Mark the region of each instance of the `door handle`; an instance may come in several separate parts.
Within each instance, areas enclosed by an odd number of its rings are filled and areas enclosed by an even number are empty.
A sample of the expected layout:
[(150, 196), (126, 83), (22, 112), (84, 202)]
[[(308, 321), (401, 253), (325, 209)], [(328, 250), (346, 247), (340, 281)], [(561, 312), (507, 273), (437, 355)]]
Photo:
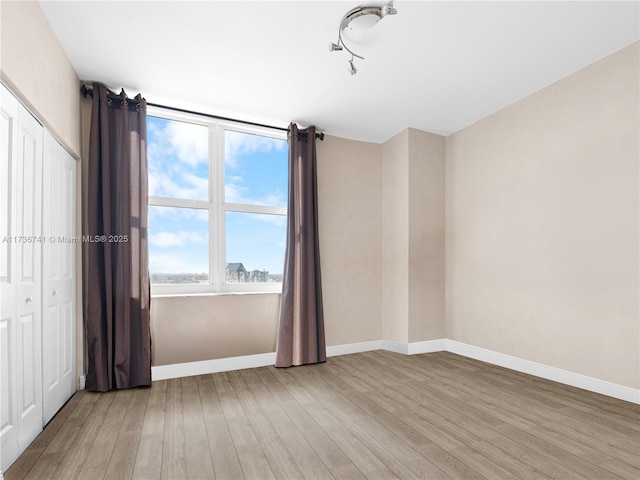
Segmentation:
[(33, 299), (30, 295), (29, 297), (26, 297), (25, 302), (27, 304), (28, 304), (32, 303)]
[(57, 291), (55, 290), (52, 291), (52, 296), (56, 297), (55, 296), (57, 295)]

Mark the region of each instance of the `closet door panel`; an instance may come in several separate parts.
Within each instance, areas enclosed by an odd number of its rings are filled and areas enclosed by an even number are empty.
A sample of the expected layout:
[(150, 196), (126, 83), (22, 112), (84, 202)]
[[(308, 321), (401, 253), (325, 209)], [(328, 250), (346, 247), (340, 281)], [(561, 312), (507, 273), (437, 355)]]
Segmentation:
[(45, 133), (44, 175), (44, 211), (43, 219), (44, 237), (49, 239), (44, 245), (43, 279), (43, 298), (46, 314), (43, 322), (44, 388), (44, 422), (47, 423), (53, 416), (75, 392), (75, 330), (74, 326), (75, 298), (75, 250), (79, 245), (75, 234), (76, 162), (50, 134)]
[(4, 471), (19, 455), (17, 428), (17, 419), (16, 396), (15, 388), (10, 388), (15, 381), (15, 353), (13, 347), (16, 342), (11, 340), (15, 335), (12, 318), (2, 318), (0, 321), (0, 427), (1, 453), (0, 457), (1, 461), (0, 470)]
[(17, 373), (18, 445), (22, 452), (42, 429), (42, 355), (41, 323), (42, 307), (41, 299), (42, 291), (41, 275), (42, 229), (42, 176), (43, 128), (25, 109), (21, 108), (18, 115), (18, 128), (16, 174), (16, 190), (17, 196), (15, 253), (17, 257), (17, 294), (16, 307), (19, 320), (17, 331)]
[(4, 472), (19, 454), (18, 442), (17, 393), (17, 341), (16, 274), (17, 258), (13, 238), (16, 234), (16, 220), (15, 183), (17, 152), (17, 120), (19, 104), (15, 98), (0, 84), (0, 233), (2, 237), (0, 245), (0, 400), (0, 441), (1, 445), (0, 468)]
[[(14, 245), (11, 238), (14, 234), (15, 206), (13, 202), (14, 190), (13, 175), (15, 171), (14, 163), (16, 152), (15, 111), (9, 111), (17, 109), (17, 102), (13, 102), (13, 108), (9, 105), (4, 105), (6, 98), (2, 96), (3, 103), (0, 109), (0, 142), (1, 147), (0, 174), (0, 198), (3, 208), (0, 209), (0, 233), (2, 237), (0, 245), (0, 283), (3, 287), (12, 285), (13, 281), (12, 275), (15, 270), (15, 265), (13, 251)], [(7, 298), (4, 294), (3, 301)]]

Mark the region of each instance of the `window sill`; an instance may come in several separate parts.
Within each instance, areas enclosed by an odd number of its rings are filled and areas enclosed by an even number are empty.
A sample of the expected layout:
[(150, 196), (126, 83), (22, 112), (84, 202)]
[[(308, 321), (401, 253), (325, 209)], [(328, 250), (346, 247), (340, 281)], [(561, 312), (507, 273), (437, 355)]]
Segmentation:
[(151, 299), (158, 298), (193, 297), (211, 297), (224, 296), (247, 295), (280, 295), (282, 291), (237, 291), (235, 292), (232, 291), (228, 292), (183, 292), (161, 293), (151, 293)]

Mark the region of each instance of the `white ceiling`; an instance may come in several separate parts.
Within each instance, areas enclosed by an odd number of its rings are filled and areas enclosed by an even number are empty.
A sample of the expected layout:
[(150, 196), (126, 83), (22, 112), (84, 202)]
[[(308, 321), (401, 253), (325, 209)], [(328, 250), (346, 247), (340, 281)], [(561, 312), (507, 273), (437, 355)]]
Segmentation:
[(640, 5), (639, 1), (535, 2), (441, 2), (396, 0), (398, 15), (385, 17), (379, 24), (347, 45), (367, 59), (355, 62), (359, 72), (352, 77), (347, 70), (348, 53), (328, 51), (329, 42), (337, 40), (338, 25), (345, 12), (367, 1), (289, 1), (248, 2), (122, 1), (41, 1), (42, 8), (81, 80), (98, 80), (113, 88), (124, 87), (131, 97), (141, 91), (147, 101), (285, 127), (291, 120), (303, 125), (313, 124), (330, 135), (381, 143), (407, 127), (448, 135), (640, 39)]

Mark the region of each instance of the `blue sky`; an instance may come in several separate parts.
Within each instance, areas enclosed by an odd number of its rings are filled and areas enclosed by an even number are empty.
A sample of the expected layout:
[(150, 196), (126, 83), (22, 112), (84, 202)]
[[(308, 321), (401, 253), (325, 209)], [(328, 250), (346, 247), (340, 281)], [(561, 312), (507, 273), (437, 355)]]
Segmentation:
[[(148, 117), (149, 196), (156, 196), (207, 201), (212, 192), (209, 192), (208, 127), (154, 117)], [(227, 130), (225, 134), (225, 202), (286, 207), (287, 197), (287, 141)], [(207, 210), (201, 209), (149, 206), (149, 231), (150, 271), (166, 273), (207, 273), (209, 269), (209, 218)], [(282, 273), (285, 241), (286, 217), (282, 216), (247, 213), (226, 212), (226, 262), (242, 262), (247, 270), (265, 269), (273, 273)]]

